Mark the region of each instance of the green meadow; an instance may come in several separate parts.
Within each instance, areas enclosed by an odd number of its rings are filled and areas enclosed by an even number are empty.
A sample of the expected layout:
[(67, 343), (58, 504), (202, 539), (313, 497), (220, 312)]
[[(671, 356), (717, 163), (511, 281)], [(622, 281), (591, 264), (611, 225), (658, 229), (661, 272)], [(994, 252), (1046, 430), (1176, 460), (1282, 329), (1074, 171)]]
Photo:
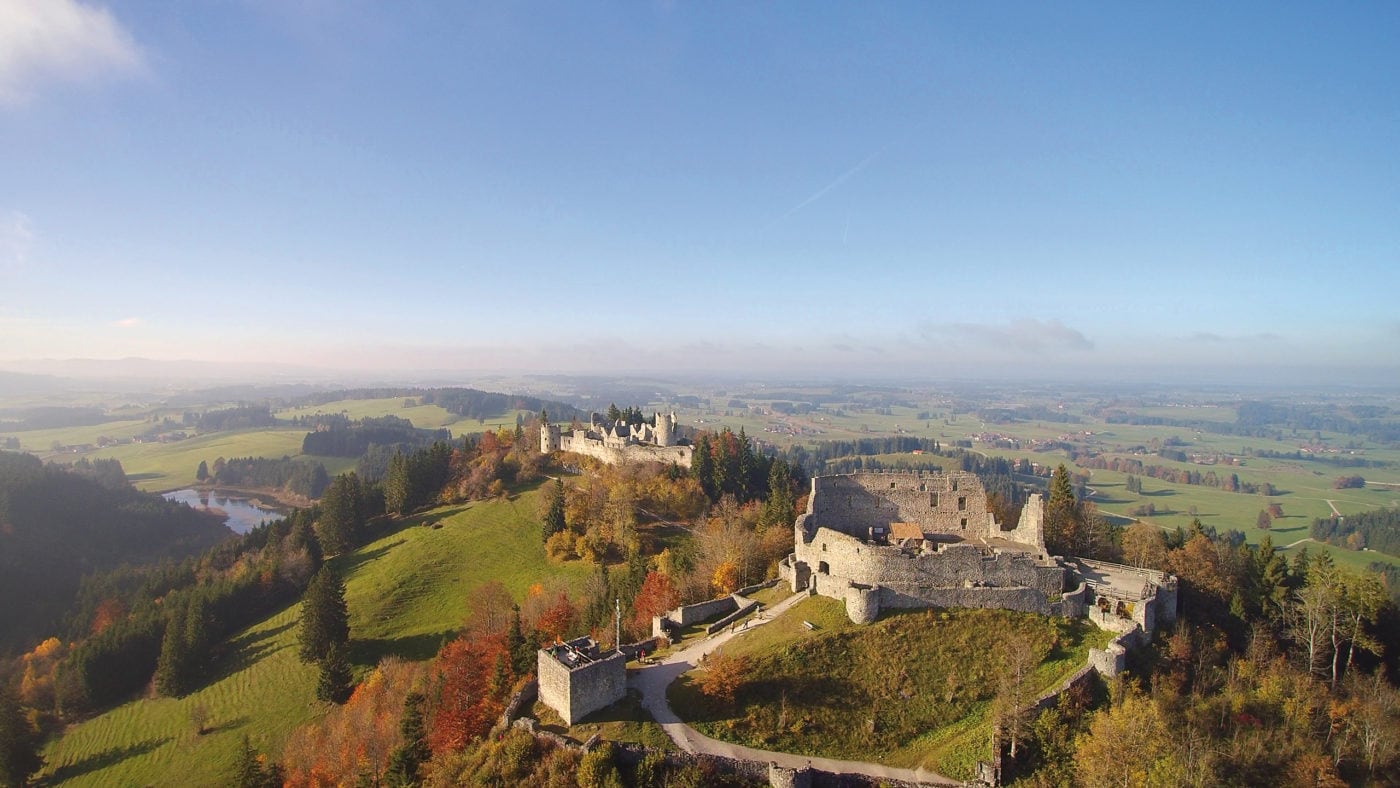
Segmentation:
[[(102, 715), (72, 725), (46, 748), (45, 783), (81, 786), (142, 785), (216, 786), (226, 783), (229, 768), (245, 733), (259, 750), (277, 757), (291, 730), (321, 715), (328, 707), (313, 698), (317, 671), (295, 657), (299, 606), (295, 604), (231, 638), (210, 667), (210, 682), (184, 698), (137, 698)], [(431, 657), (443, 640), (459, 629), (469, 613), (469, 592), (491, 580), (500, 580), (519, 601), (531, 584), (557, 577), (576, 590), (591, 571), (584, 564), (551, 565), (544, 556), (535, 510), (537, 493), (532, 489), (513, 498), (438, 509), (407, 520), (390, 533), (335, 561), (345, 576), (351, 621), (351, 654), (359, 673), (367, 670), (383, 656), (397, 653), (416, 660)], [(196, 735), (189, 711), (199, 704), (208, 709), (210, 732)]]
[(1083, 620), (1072, 621), (999, 610), (926, 610), (894, 612), (869, 627), (851, 624), (840, 601), (815, 596), (800, 603), (776, 619), (727, 643), (719, 652), (748, 659), (748, 665), (732, 706), (713, 700), (699, 691), (698, 683), (703, 667), (686, 674), (670, 688), (669, 697), (677, 714), (711, 737), (766, 749), (929, 769), (957, 779), (970, 779), (976, 761), (989, 757), (990, 723), (988, 713), (998, 677), (997, 655), (1020, 644), (1035, 643), (1048, 653), (1028, 678), (1026, 698), (1059, 684), (1085, 664), (1089, 647), (1102, 647), (1113, 637)]

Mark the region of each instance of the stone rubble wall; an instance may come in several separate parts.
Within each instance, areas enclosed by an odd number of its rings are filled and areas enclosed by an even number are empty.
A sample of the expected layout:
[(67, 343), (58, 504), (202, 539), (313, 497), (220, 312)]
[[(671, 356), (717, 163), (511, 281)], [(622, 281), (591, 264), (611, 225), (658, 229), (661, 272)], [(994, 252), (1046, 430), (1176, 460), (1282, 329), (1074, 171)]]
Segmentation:
[(1001, 535), (987, 506), (985, 490), (976, 475), (968, 472), (957, 471), (946, 473), (861, 473), (837, 476), (814, 477), (809, 502), (810, 526), (832, 528), (852, 535), (867, 536), (871, 527), (887, 527), (894, 522), (920, 523), (926, 533), (939, 533), (963, 536), (988, 537)]
[(691, 467), (693, 449), (689, 446), (658, 446), (641, 444), (605, 445), (602, 441), (589, 439), (584, 431), (580, 430), (570, 435), (562, 435), (559, 439), (559, 450), (589, 456), (609, 464), (621, 464), (651, 461), (667, 464), (674, 463), (681, 467), (687, 468)]

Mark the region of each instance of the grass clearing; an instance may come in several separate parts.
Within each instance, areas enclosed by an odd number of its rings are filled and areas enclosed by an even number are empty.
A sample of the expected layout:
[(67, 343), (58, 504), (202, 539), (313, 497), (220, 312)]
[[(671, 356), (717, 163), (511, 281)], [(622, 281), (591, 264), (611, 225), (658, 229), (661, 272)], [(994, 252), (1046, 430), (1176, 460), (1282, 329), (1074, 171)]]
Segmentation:
[[(126, 444), (97, 449), (82, 455), (91, 458), (113, 458), (119, 460), (132, 483), (139, 489), (150, 491), (169, 491), (194, 484), (199, 463), (205, 461), (212, 465), (216, 458), (299, 456), (306, 430), (297, 429), (270, 429), (212, 433), (170, 443), (154, 443)], [(78, 460), (78, 455), (62, 454), (51, 458), (56, 461), (70, 462)]]
[(1113, 636), (1082, 620), (1055, 619), (1001, 610), (925, 610), (897, 612), (866, 628), (849, 623), (840, 601), (812, 597), (770, 623), (723, 646), (723, 654), (747, 657), (751, 663), (732, 707), (717, 702), (698, 691), (699, 670), (688, 673), (672, 686), (669, 697), (678, 714), (707, 735), (760, 748), (846, 759), (871, 760), (903, 767), (923, 766), (955, 778), (969, 779), (975, 760), (987, 758), (987, 710), (995, 694), (998, 674), (997, 655), (1015, 643), (1030, 644), (1043, 657), (1029, 681), (1031, 696), (1062, 681), (1084, 664), (1089, 646), (1102, 647)]
[[(259, 750), (278, 758), (289, 732), (324, 713), (327, 706), (314, 699), (317, 668), (303, 664), (295, 657), (299, 604), (294, 604), (231, 638), (211, 670), (214, 680), (185, 698), (138, 699), (74, 725), (46, 747), (44, 783), (82, 786), (149, 785), (215, 786), (226, 784), (228, 769), (245, 733)], [(478, 585), (498, 579), (520, 600), (530, 585), (560, 575), (575, 589), (593, 570), (581, 563), (557, 567), (546, 560), (534, 515), (536, 490), (512, 498), (433, 510), (347, 556), (336, 559), (346, 577), (347, 600), (351, 616), (351, 657), (362, 672), (390, 652), (418, 660), (432, 656), (444, 636), (457, 629), (468, 614), (467, 594)], [(212, 732), (197, 736), (189, 720), (190, 709), (201, 702), (209, 710)], [(438, 530), (421, 524), (441, 521)]]

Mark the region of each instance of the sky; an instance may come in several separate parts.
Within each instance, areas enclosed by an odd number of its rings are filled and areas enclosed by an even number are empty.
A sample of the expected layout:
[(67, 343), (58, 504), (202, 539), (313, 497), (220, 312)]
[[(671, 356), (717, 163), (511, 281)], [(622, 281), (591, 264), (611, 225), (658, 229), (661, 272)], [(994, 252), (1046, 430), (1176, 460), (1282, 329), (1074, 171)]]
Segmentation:
[(1150, 381), (1400, 382), (1400, 3), (801, 3), (391, 3), (320, 0), (0, 0), (0, 361), (75, 358), (259, 362), (389, 373), (436, 369), (566, 372), (711, 372), (838, 377), (1051, 376)]

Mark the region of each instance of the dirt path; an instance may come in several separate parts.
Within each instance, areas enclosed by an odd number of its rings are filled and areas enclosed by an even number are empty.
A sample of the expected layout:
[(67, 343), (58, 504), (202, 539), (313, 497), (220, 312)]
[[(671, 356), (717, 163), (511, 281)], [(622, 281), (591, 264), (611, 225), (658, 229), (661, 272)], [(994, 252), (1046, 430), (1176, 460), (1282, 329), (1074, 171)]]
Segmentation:
[(806, 597), (806, 593), (797, 593), (750, 619), (748, 626), (736, 632), (726, 630), (698, 641), (679, 651), (669, 654), (658, 664), (642, 667), (629, 678), (629, 684), (640, 691), (643, 697), (642, 704), (678, 746), (687, 752), (717, 755), (763, 763), (774, 763), (787, 768), (811, 767), (835, 774), (848, 773), (937, 785), (962, 785), (957, 782), (927, 770), (898, 768), (875, 763), (815, 757), (757, 749), (710, 738), (684, 723), (670, 708), (666, 696), (666, 689), (676, 678), (695, 667), (702, 657), (750, 628), (767, 623)]
[(1337, 509), (1333, 500), (1329, 499), (1324, 499), (1331, 509), (1334, 517), (1343, 517), (1342, 513)]

